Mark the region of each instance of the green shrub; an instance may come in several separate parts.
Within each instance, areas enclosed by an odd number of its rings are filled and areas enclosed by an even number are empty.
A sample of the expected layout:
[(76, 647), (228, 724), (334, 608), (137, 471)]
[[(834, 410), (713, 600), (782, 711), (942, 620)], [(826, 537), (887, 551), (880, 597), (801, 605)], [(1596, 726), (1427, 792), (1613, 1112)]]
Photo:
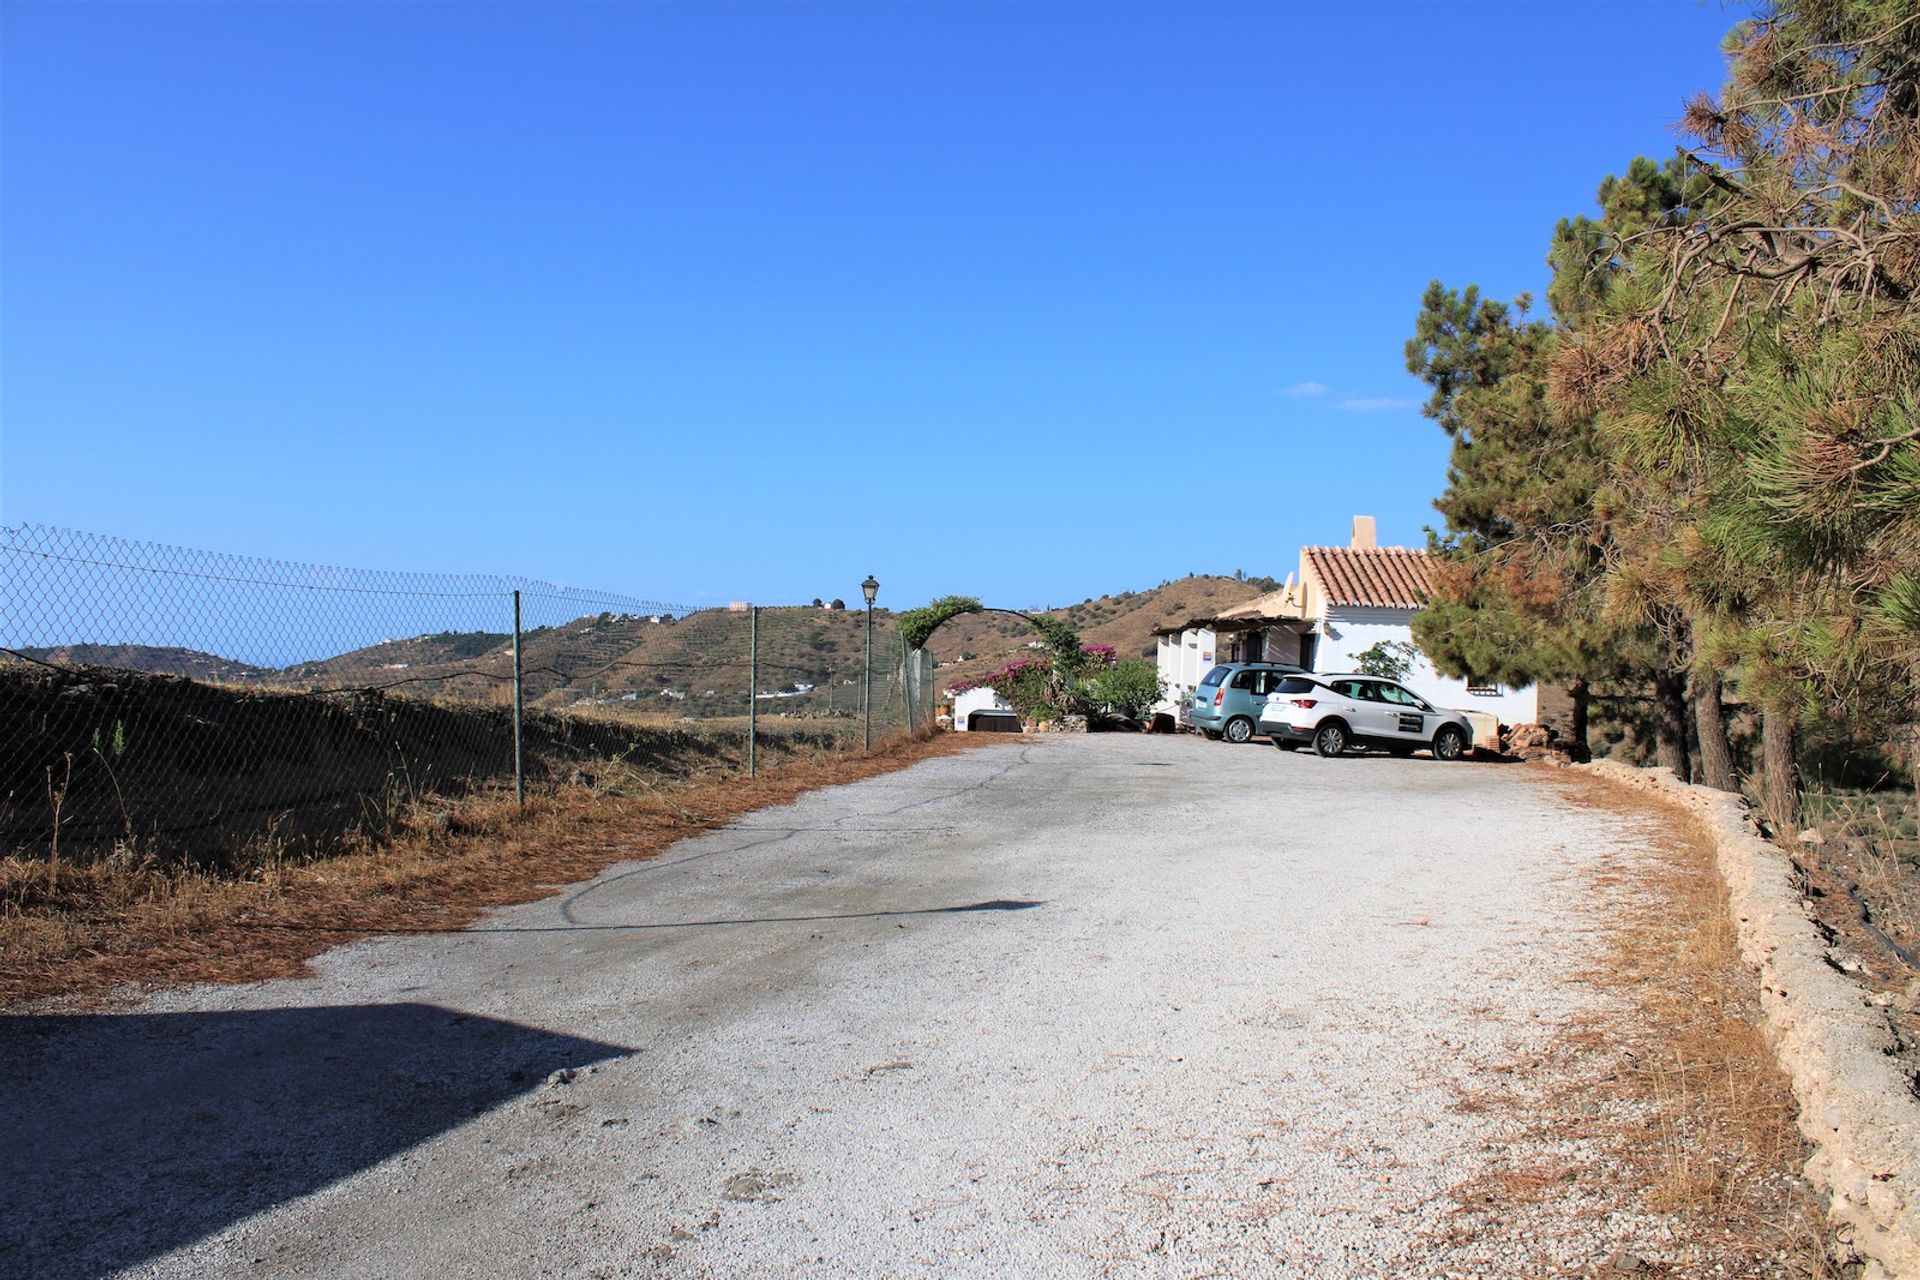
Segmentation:
[(1413, 644), (1403, 641), (1382, 641), (1355, 655), (1356, 668), (1362, 673), (1394, 680), (1404, 680), (1410, 671), (1418, 651)]
[(1133, 659), (1115, 663), (1100, 670), (1086, 683), (1085, 690), (1087, 700), (1099, 708), (1119, 714), (1137, 718), (1161, 699), (1165, 691), (1165, 683), (1158, 671), (1157, 663), (1143, 659)]

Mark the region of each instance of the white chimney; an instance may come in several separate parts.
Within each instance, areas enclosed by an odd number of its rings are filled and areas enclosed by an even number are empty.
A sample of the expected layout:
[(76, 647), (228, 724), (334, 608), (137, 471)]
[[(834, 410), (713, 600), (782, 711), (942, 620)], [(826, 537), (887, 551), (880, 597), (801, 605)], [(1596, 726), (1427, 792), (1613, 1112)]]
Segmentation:
[(1375, 518), (1370, 515), (1357, 515), (1353, 518), (1351, 543), (1351, 549), (1375, 549), (1377, 544)]

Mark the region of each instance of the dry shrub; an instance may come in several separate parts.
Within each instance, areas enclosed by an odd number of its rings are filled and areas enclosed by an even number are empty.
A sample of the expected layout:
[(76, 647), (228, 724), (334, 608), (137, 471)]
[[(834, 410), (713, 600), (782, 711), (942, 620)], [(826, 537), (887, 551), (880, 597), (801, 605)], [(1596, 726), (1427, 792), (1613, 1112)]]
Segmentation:
[(244, 878), (144, 861), (137, 852), (89, 862), (11, 858), (0, 860), (0, 1007), (31, 1000), (84, 998), (154, 986), (194, 982), (236, 982), (299, 975), (314, 955), (358, 935), (459, 930), (488, 908), (538, 899), (555, 884), (586, 879), (615, 862), (651, 857), (677, 841), (818, 787), (856, 781), (991, 741), (975, 734), (899, 738), (867, 754), (794, 756), (750, 779), (736, 771), (710, 770), (679, 778), (617, 765), (602, 766), (592, 778), (530, 799), (523, 813), (508, 791), (408, 806), (396, 816), (392, 839), (327, 858), (297, 859), (270, 848), (249, 850)]
[(1910, 949), (1920, 948), (1920, 867), (1884, 845), (1869, 841), (1857, 841), (1844, 846), (1839, 855), (1833, 858), (1842, 873), (1851, 872), (1865, 901), (1870, 904), (1873, 919), (1886, 934)]

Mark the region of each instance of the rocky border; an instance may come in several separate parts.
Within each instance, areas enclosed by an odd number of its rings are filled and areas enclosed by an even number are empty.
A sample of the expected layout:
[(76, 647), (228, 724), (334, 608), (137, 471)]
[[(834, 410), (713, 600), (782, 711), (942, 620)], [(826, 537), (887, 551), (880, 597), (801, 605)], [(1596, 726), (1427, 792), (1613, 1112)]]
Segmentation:
[(1807, 912), (1787, 854), (1762, 837), (1743, 797), (1679, 782), (1669, 769), (1641, 769), (1603, 761), (1577, 767), (1674, 803), (1693, 814), (1712, 839), (1745, 959), (1758, 970), (1768, 1035), (1799, 1104), (1799, 1128), (1815, 1148), (1805, 1171), (1815, 1186), (1828, 1194), (1828, 1214), (1838, 1240), (1864, 1262), (1863, 1280), (1898, 1280), (1920, 1276), (1920, 1097), (1898, 1063), (1893, 1030), (1865, 990), (1842, 974)]

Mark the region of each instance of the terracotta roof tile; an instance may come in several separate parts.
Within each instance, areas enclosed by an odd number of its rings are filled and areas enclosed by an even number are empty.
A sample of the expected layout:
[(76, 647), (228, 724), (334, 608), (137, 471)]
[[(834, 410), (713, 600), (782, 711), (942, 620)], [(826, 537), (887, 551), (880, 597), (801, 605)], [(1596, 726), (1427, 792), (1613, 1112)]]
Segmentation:
[(1302, 550), (1308, 568), (1317, 578), (1330, 606), (1417, 609), (1423, 605), (1432, 591), (1432, 562), (1426, 551), (1396, 547), (1359, 549), (1339, 547), (1309, 547)]

